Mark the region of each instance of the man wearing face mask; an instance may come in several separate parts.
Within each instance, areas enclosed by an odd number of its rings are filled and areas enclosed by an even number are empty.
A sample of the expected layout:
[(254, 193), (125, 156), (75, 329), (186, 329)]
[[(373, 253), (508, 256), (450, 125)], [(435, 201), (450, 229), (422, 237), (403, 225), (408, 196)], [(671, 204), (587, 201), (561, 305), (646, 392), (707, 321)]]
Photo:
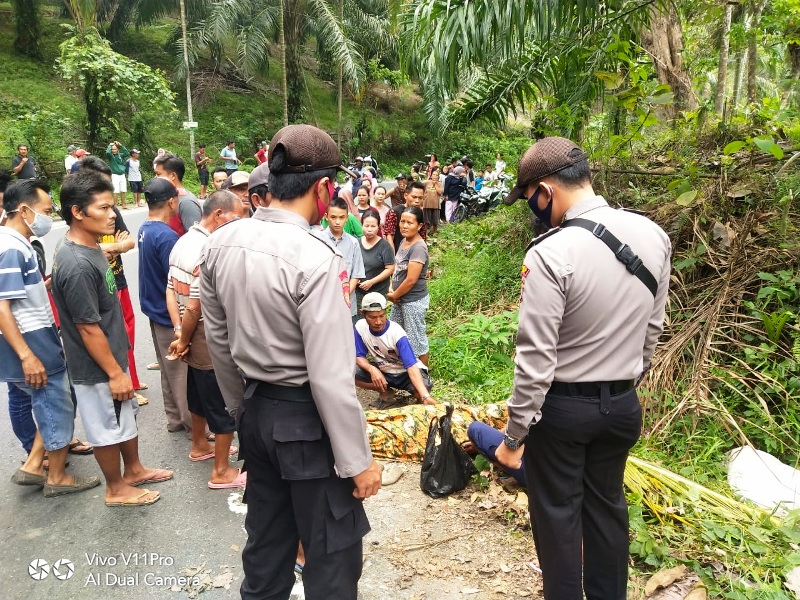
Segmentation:
[(663, 325), (670, 272), (671, 242), (663, 230), (644, 216), (613, 208), (593, 191), (587, 155), (572, 141), (554, 136), (537, 141), (524, 155), (519, 163), (518, 183), (505, 200), (509, 204), (524, 196), (534, 214), (551, 230), (533, 241), (526, 254), (522, 271), (524, 289), (520, 307), (514, 385), (508, 404), (509, 418), (505, 438), (496, 451), (496, 459), (511, 468), (524, 468), (529, 491), (532, 531), (543, 575), (544, 598), (553, 600), (607, 600), (626, 600), (629, 536), (627, 508), (623, 491), (623, 475), (628, 452), (641, 434), (641, 410), (635, 388), (648, 369)]
[[(342, 256), (310, 233), (309, 225), (319, 223), (335, 193), (332, 182), (338, 170), (345, 171), (336, 144), (327, 133), (308, 125), (291, 125), (278, 131), (269, 144), (269, 208), (259, 206), (252, 218), (234, 221), (210, 235), (201, 269), (200, 292), (207, 337), (215, 372), (229, 412), (237, 414), (241, 455), (247, 466), (247, 543), (242, 553), (244, 572), (242, 599), (288, 598), (294, 582), (293, 570), (300, 540), (307, 558), (303, 572), (305, 595), (310, 600), (355, 600), (362, 567), (362, 538), (370, 528), (361, 500), (377, 493), (381, 485), (381, 467), (372, 457), (366, 435), (365, 419), (353, 386), (355, 347), (348, 307), (342, 294), (348, 275)], [(242, 374), (247, 384), (242, 396)]]
[[(7, 381), (16, 393), (28, 396), (38, 425), (28, 459), (12, 478), (13, 483), (44, 487), (44, 496), (49, 497), (82, 491), (100, 485), (99, 477), (80, 478), (65, 474), (65, 464), (74, 428), (75, 406), (70, 391), (65, 358), (42, 276), (38, 268), (36, 254), (28, 240), (31, 235), (45, 236), (53, 224), (52, 215), (54, 209), (47, 185), (37, 180), (22, 180), (9, 185), (3, 198), (7, 219), (5, 227), (0, 227), (0, 381)], [(43, 464), (45, 450), (49, 453), (49, 473), (44, 473)]]

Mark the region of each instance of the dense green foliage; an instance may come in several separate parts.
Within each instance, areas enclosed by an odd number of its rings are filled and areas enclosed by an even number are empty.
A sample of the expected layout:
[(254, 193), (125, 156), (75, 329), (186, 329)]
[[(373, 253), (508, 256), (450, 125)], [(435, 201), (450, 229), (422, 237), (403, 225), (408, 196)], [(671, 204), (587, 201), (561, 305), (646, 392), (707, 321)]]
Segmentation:
[(81, 93), (87, 116), (87, 147), (94, 150), (106, 144), (101, 141), (115, 139), (121, 131), (131, 136), (146, 141), (150, 128), (159, 120), (171, 117), (175, 109), (174, 96), (162, 74), (143, 64), (119, 54), (112, 50), (109, 42), (101, 37), (93, 28), (82, 32), (74, 31), (72, 36), (62, 43), (60, 57), (57, 63), (59, 74), (76, 85)]

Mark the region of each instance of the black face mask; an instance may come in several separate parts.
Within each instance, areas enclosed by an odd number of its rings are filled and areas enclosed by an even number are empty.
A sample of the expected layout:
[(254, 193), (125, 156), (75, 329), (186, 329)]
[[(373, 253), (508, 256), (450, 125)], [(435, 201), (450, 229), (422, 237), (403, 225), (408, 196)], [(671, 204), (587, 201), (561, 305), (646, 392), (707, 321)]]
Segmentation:
[(535, 193), (528, 200), (528, 205), (534, 214), (543, 224), (548, 229), (552, 228), (551, 219), (552, 214), (553, 196), (551, 192), (549, 201), (545, 209), (540, 209), (538, 205), (538, 199), (542, 188), (538, 187)]

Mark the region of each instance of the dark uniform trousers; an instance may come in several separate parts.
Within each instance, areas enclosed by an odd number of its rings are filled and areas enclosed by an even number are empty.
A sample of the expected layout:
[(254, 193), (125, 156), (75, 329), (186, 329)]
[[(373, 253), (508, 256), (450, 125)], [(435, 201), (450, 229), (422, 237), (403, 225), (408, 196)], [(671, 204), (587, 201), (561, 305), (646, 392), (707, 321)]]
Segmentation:
[[(628, 512), (622, 487), (627, 455), (640, 436), (642, 413), (635, 389), (612, 395), (608, 383), (602, 383), (594, 397), (584, 397), (577, 391), (568, 395), (547, 394), (539, 421), (530, 428), (524, 448), (524, 464), (529, 493), (532, 531), (543, 576), (544, 597), (548, 600), (582, 600), (585, 592), (586, 600), (625, 600), (627, 596), (629, 545)], [(583, 384), (562, 384), (576, 387)]]
[(262, 383), (248, 386), (239, 422), (239, 440), (248, 475), (245, 497), (248, 507), (245, 523), (248, 539), (243, 552), (244, 579), (240, 591), (243, 600), (288, 600), (294, 583), (294, 567), (299, 539), (303, 544), (306, 560), (303, 575), (305, 597), (309, 600), (356, 600), (358, 583), (362, 568), (362, 538), (370, 529), (362, 501), (353, 497), (354, 482), (335, 476), (331, 444), (311, 396), (309, 387), (287, 388)]

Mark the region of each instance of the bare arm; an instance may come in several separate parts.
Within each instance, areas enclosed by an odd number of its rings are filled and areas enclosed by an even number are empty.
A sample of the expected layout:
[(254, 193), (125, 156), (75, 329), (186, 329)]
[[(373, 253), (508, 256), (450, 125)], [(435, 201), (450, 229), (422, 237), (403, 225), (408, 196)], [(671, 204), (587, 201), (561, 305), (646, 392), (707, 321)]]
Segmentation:
[(169, 353), (178, 357), (182, 357), (187, 353), (190, 343), (201, 317), (201, 309), (200, 300), (192, 298), (188, 300), (181, 322), (181, 328), (179, 338), (171, 343), (169, 347)]
[(385, 265), (385, 269), (375, 277), (364, 281), (359, 284), (359, 288), (363, 291), (368, 291), (374, 285), (383, 281), (387, 279), (391, 276), (394, 271), (394, 264)]
[(27, 163), (28, 159), (27, 157), (23, 157), (17, 166), (12, 168), (12, 172), (17, 175), (23, 168), (26, 163)]
[(382, 372), (364, 357), (356, 357), (356, 365), (368, 373), (369, 373), (372, 379), (372, 384), (381, 392), (385, 392), (388, 388), (387, 382)]
[(99, 246), (104, 252), (118, 255), (129, 251), (134, 248), (135, 244), (134, 240), (130, 236), (129, 232), (125, 231), (117, 231), (115, 235), (115, 242), (111, 243), (100, 243)]
[(83, 343), (91, 357), (109, 378), (109, 383), (113, 399), (119, 401), (130, 400), (135, 395), (130, 377), (124, 372), (114, 357), (105, 334), (98, 323), (82, 323), (75, 326), (80, 334)]
[(0, 305), (0, 332), (20, 359), (26, 384), (36, 389), (43, 387), (47, 384), (47, 374), (44, 366), (27, 344), (12, 313), (10, 300), (1, 300)]
[(424, 383), (424, 381), (420, 369), (416, 364), (407, 369), (409, 377), (417, 393), (424, 404), (435, 404), (435, 400), (433, 399)]
[(166, 290), (166, 303), (169, 316), (174, 328), (180, 327), (181, 323), (180, 313), (176, 293), (169, 285)]
[(422, 263), (411, 261), (408, 266), (406, 279), (402, 282), (398, 288), (394, 290), (387, 296), (390, 301), (394, 302), (410, 291), (419, 279), (422, 271), (423, 265)]

